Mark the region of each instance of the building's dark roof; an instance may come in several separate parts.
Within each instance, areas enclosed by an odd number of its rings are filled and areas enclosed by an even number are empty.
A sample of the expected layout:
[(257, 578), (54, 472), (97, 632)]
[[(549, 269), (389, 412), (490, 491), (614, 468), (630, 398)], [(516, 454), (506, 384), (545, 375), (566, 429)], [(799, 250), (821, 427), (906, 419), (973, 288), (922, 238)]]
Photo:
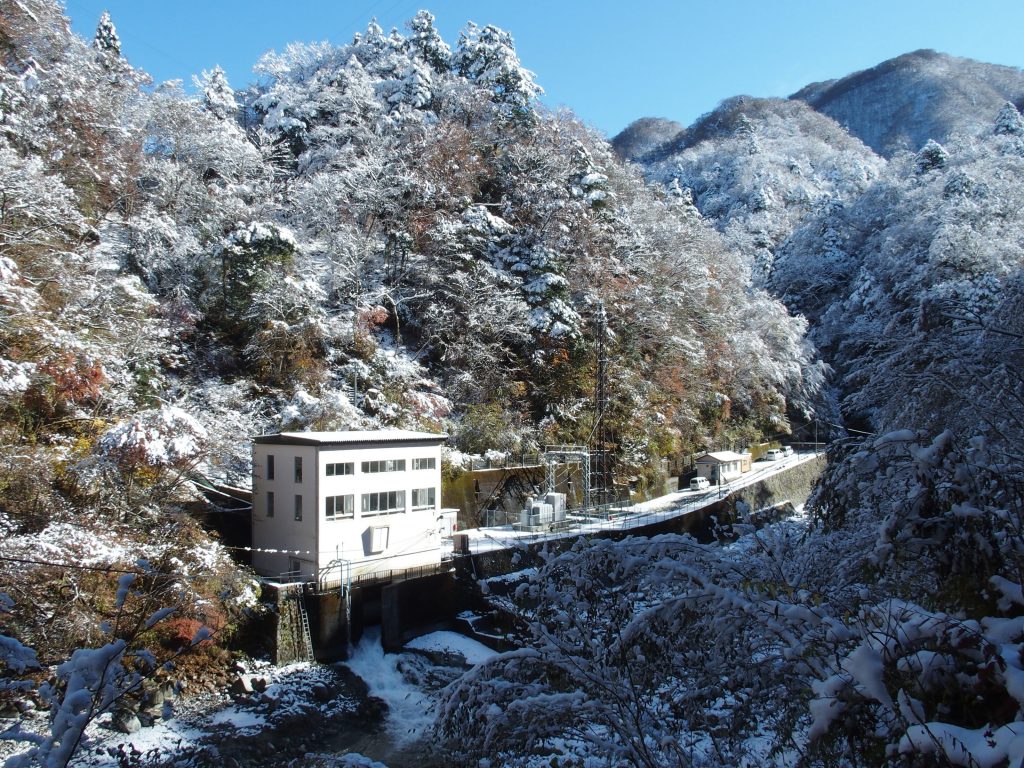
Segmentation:
[(262, 435), (255, 438), (254, 443), (279, 445), (284, 444), (295, 445), (363, 447), (381, 444), (440, 444), (446, 441), (448, 436), (444, 434), (398, 430), (353, 430), (351, 431), (317, 432), (286, 432), (268, 435)]

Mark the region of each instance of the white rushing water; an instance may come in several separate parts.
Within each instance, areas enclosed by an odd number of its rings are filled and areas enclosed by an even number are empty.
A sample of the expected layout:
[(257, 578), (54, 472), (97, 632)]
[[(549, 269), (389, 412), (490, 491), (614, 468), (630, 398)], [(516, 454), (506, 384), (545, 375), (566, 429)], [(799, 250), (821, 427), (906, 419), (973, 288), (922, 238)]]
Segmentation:
[(432, 701), (428, 695), (406, 680), (397, 667), (403, 656), (397, 654), (385, 654), (381, 645), (379, 627), (367, 627), (359, 643), (345, 664), (368, 685), (371, 695), (383, 700), (388, 706), (385, 726), (392, 741), (397, 746), (409, 743), (422, 737), (433, 724)]

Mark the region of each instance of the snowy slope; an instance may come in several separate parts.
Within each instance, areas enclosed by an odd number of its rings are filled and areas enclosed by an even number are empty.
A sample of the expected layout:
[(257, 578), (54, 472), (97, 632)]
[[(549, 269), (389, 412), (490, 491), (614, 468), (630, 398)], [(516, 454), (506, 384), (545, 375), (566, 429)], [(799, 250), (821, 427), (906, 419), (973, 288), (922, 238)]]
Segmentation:
[(973, 133), (991, 122), (1006, 101), (1013, 101), (1018, 107), (1024, 104), (1024, 70), (955, 57), (929, 50), (919, 50), (884, 62), (874, 67), (834, 81), (810, 84), (792, 96), (831, 117), (877, 152), (887, 157), (900, 150), (918, 151), (930, 138), (944, 143), (955, 133)]

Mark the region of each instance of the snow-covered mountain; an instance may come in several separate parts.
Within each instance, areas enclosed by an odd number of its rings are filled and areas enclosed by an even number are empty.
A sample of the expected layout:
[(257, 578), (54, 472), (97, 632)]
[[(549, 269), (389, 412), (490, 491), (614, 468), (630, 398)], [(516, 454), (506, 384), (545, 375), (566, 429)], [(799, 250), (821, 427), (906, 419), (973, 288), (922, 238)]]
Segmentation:
[[(999, 359), (987, 338), (959, 344), (1009, 311), (1006, 297), (1015, 295), (1021, 225), (1019, 210), (1021, 116), (1014, 102), (1024, 98), (1024, 71), (919, 50), (834, 82), (810, 85), (790, 99), (729, 98), (694, 124), (657, 143), (667, 132), (665, 121), (639, 121), (630, 128), (629, 147), (647, 149), (633, 158), (647, 178), (694, 205), (746, 258), (755, 282), (761, 281), (794, 312), (808, 318), (819, 351), (836, 372), (836, 393), (847, 416), (866, 428), (895, 426), (906, 416), (919, 426), (944, 424), (969, 429), (995, 398), (978, 390), (979, 372)], [(941, 385), (974, 396), (940, 396), (918, 376), (924, 359), (943, 357)], [(952, 326), (941, 317), (960, 316)]]
[[(252, 593), (247, 576), (185, 511), (200, 503), (187, 481), (193, 472), (237, 486), (251, 478), (251, 436), (284, 429), (415, 428), (448, 433), (459, 452), (517, 451), (545, 444), (589, 442), (595, 431), (596, 334), (601, 327), (612, 365), (602, 426), (615, 446), (619, 482), (653, 486), (664, 481), (663, 456), (721, 442), (743, 442), (788, 431), (790, 415), (809, 412), (823, 376), (805, 339), (806, 323), (747, 279), (743, 256), (679, 198), (648, 184), (578, 119), (539, 110), (536, 77), (522, 65), (507, 31), (469, 24), (453, 47), (442, 39), (426, 11), (409, 20), (407, 35), (370, 25), (346, 45), (296, 43), (259, 60), (259, 83), (235, 90), (219, 68), (197, 77), (195, 96), (174, 82), (154, 86), (123, 58), (113, 21), (105, 15), (93, 42), (74, 36), (61, 6), (52, 0), (21, 0), (0, 5), (0, 464), (0, 611), (6, 631), (18, 635), (18, 665), (29, 665), (31, 645), (43, 663), (65, 657), (111, 617), (100, 608), (125, 603), (115, 578), (84, 586), (88, 571), (55, 580), (45, 561), (23, 566), (35, 553), (59, 551), (58, 561), (131, 569), (141, 560), (160, 564), (154, 589), (175, 589), (179, 577), (190, 585), (175, 623), (157, 638), (169, 649), (190, 641), (199, 622), (240, 623)], [(66, 610), (63, 589), (97, 596)], [(157, 596), (148, 594), (128, 607), (143, 612)]]
[[(741, 96), (725, 100), (718, 108), (641, 156), (639, 162), (647, 178), (692, 201), (702, 216), (716, 227), (749, 261), (755, 281), (762, 282), (770, 271), (775, 250), (804, 217), (832, 201), (847, 201), (858, 195), (875, 179), (885, 162), (833, 120), (798, 101)], [(634, 134), (646, 132), (648, 123), (637, 121)], [(644, 145), (637, 136), (631, 146)], [(612, 146), (623, 144), (617, 136)]]
[(637, 161), (649, 155), (668, 143), (684, 131), (684, 126), (677, 122), (662, 118), (649, 117), (636, 120), (611, 140), (612, 146), (619, 157), (626, 160)]
[(901, 150), (917, 151), (930, 139), (943, 143), (956, 133), (973, 134), (990, 124), (1001, 107), (1009, 100), (1019, 108), (1024, 105), (1024, 70), (956, 57), (930, 50), (919, 50), (886, 61), (874, 67), (834, 80), (810, 84), (791, 96), (830, 116), (878, 153), (888, 157)]
[[(975, 133), (989, 123), (1007, 101), (1024, 108), (1024, 70), (952, 56), (927, 49), (908, 53), (842, 78), (809, 84), (788, 98), (805, 103), (833, 120), (881, 156), (888, 157), (901, 150), (916, 152), (930, 139), (943, 143), (956, 133)], [(730, 98), (688, 127), (664, 117), (641, 117), (609, 141), (621, 158), (643, 164), (660, 162), (708, 138), (717, 128), (728, 127), (736, 100), (769, 102), (774, 100), (742, 96)], [(754, 119), (747, 108), (747, 117)]]
[(0, 2), (0, 666), (0, 709), (6, 722), (49, 707), (48, 737), (2, 726), (29, 751), (8, 765), (65, 765), (90, 748), (82, 730), (105, 709), (154, 710), (154, 686), (200, 680), (226, 667), (257, 606), (252, 576), (204, 528), (189, 473), (242, 483), (249, 474), (249, 436), (283, 428), (408, 427), (444, 431), (467, 453), (593, 440), (597, 328), (609, 363), (603, 429), (615, 451), (618, 477), (637, 488), (662, 481), (664, 456), (785, 434), (796, 416), (837, 438), (808, 516), (755, 532), (753, 509), (734, 504), (736, 545), (671, 536), (576, 542), (495, 594), (523, 629), (520, 651), (497, 655), (442, 691), (436, 731), (441, 764), (564, 765), (1018, 765), (1023, 754), (1024, 558), (1024, 119), (1012, 102), (1015, 73), (921, 53), (788, 99), (732, 98), (685, 130), (668, 120), (641, 120), (615, 141), (621, 155), (570, 115), (537, 109), (539, 87), (504, 30), (470, 24), (450, 47), (425, 11), (388, 35), (374, 21), (347, 45), (297, 43), (260, 59), (258, 84), (234, 91), (220, 69), (201, 74), (195, 97), (173, 82), (154, 87), (122, 58), (114, 22), (105, 14), (91, 44), (75, 36), (56, 0)]

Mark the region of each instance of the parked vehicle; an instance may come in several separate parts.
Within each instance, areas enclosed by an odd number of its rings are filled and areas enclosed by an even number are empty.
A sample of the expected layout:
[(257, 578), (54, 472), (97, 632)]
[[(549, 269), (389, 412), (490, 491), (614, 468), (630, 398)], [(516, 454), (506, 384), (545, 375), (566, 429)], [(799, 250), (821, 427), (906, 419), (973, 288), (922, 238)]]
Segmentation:
[(791, 456), (795, 453), (792, 447), (788, 445), (782, 447), (785, 456)]
[(764, 458), (767, 461), (779, 461), (785, 458), (785, 455), (782, 449), (770, 449), (765, 453)]
[(708, 478), (698, 476), (690, 480), (690, 489), (696, 491), (709, 489), (710, 485)]

